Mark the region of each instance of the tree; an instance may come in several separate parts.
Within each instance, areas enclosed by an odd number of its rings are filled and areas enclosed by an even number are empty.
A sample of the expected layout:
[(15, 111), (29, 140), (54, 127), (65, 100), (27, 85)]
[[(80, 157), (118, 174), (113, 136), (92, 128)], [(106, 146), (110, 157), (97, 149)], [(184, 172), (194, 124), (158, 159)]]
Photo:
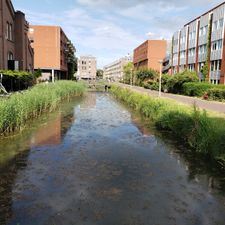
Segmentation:
[(102, 69), (98, 69), (96, 73), (97, 78), (101, 78), (102, 80), (103, 76), (103, 70)]
[(68, 41), (67, 44), (67, 58), (68, 74), (68, 79), (70, 80), (74, 78), (74, 75), (77, 70), (77, 57), (75, 55), (76, 50), (71, 41)]
[(123, 71), (123, 79), (124, 83), (131, 84), (129, 83), (133, 83), (134, 76), (133, 78), (133, 76), (134, 66), (132, 62), (128, 62), (125, 66), (124, 64)]
[(159, 77), (159, 73), (157, 71), (150, 69), (142, 69), (138, 71), (137, 70), (136, 76), (138, 80), (143, 81), (147, 79), (149, 80), (153, 80)]

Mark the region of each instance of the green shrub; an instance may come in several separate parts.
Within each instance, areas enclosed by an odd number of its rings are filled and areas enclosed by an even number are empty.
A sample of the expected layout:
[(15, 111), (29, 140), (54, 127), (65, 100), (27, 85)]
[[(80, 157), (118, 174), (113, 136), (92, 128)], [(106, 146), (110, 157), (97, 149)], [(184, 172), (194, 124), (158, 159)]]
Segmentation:
[(197, 82), (200, 80), (195, 72), (188, 71), (184, 71), (180, 73), (174, 75), (169, 79), (168, 80), (167, 84), (168, 90), (170, 93), (181, 94), (183, 93), (183, 87), (184, 83), (191, 82)]
[(142, 84), (143, 87), (147, 89), (154, 90), (159, 90), (159, 82), (152, 80), (148, 80), (150, 81), (144, 81)]
[(207, 94), (209, 99), (214, 100), (225, 101), (225, 86), (222, 90), (222, 88), (215, 87), (211, 89), (209, 90), (208, 90)]
[(207, 83), (203, 82), (204, 83), (196, 82), (189, 82), (191, 83), (187, 83), (183, 84), (183, 93), (184, 95), (193, 96), (198, 96), (200, 97), (204, 95), (210, 88), (215, 87), (211, 84)]
[(135, 73), (137, 80), (140, 80), (138, 81), (142, 82), (146, 80), (153, 80), (159, 77), (159, 73), (157, 71), (150, 69), (143, 69), (136, 71), (136, 75)]

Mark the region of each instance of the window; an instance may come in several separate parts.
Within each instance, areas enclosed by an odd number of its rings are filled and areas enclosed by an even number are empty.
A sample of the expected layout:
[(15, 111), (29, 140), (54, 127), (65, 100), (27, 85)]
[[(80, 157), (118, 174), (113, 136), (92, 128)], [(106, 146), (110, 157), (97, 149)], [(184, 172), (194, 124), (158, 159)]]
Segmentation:
[(203, 27), (200, 28), (199, 36), (202, 36), (203, 34)]
[(212, 51), (221, 50), (222, 48), (222, 39), (212, 42), (212, 45), (211, 49)]
[(200, 28), (199, 36), (202, 36), (207, 34), (208, 32), (208, 25), (205, 26)]
[(212, 31), (217, 30), (217, 22), (216, 20), (213, 24), (212, 29)]
[(189, 48), (188, 55), (190, 57), (195, 55), (195, 48), (191, 48), (190, 50)]
[(198, 71), (201, 72), (201, 70), (205, 64), (206, 63), (202, 63), (202, 62), (198, 64)]
[(199, 47), (199, 54), (203, 54), (207, 52), (207, 46), (206, 45), (202, 45), (200, 46)]
[(6, 39), (10, 38), (9, 37), (8, 34), (9, 36), (9, 23), (7, 21), (6, 28)]
[(211, 71), (221, 71), (221, 60), (213, 60), (215, 61), (211, 61)]
[(224, 20), (223, 18), (219, 20), (219, 29), (223, 28)]
[(173, 58), (176, 59), (178, 58), (178, 54), (176, 52), (174, 55), (173, 53)]
[(13, 40), (12, 30), (13, 32), (12, 24), (9, 24), (9, 40), (13, 41), (11, 40)]
[(185, 55), (186, 51), (181, 51), (180, 54), (180, 58), (185, 58)]
[(12, 52), (8, 52), (8, 58), (7, 56), (8, 60), (13, 60), (13, 53)]
[(195, 64), (189, 64), (189, 69), (190, 71), (194, 71), (195, 69)]

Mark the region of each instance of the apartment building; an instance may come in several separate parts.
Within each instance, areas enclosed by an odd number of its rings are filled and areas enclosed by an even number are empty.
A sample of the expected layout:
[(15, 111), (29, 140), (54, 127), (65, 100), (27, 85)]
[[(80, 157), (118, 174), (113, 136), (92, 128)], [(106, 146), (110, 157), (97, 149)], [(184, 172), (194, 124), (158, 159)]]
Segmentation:
[(224, 36), (225, 24), (225, 1), (223, 3), (219, 5), (200, 16), (186, 24), (185, 24), (183, 28), (175, 32), (173, 36), (172, 51), (172, 73), (176, 73), (185, 70), (183, 69), (188, 69), (192, 71), (196, 71), (199, 75), (199, 79), (203, 78), (202, 72), (202, 68), (207, 61), (209, 68), (209, 72), (207, 77), (208, 81), (214, 84), (225, 84), (225, 78), (224, 80), (225, 72), (225, 40)]
[(0, 0), (0, 69), (7, 70), (20, 70), (33, 72), (33, 59), (34, 53), (29, 41), (28, 37), (28, 33), (29, 25), (25, 18), (25, 14), (20, 11), (15, 11), (12, 2), (9, 0)]
[(34, 69), (36, 70), (41, 69), (42, 73), (41, 80), (59, 80), (68, 78), (68, 72), (69, 52), (72, 48), (72, 53), (76, 52), (75, 47), (70, 48), (72, 42), (68, 38), (60, 26), (37, 26), (31, 25), (29, 31), (29, 37), (32, 42), (32, 46), (34, 49)]
[(127, 57), (123, 57), (107, 65), (103, 68), (103, 78), (108, 80), (115, 81), (120, 81), (123, 77), (123, 68), (128, 62), (132, 62), (132, 57), (130, 56), (125, 56)]
[(80, 79), (88, 80), (92, 80), (96, 79), (97, 67), (97, 63), (96, 58), (90, 55), (86, 55), (88, 56), (80, 56), (79, 60), (78, 61), (78, 69), (77, 78)]
[(133, 61), (135, 70), (146, 68), (155, 70), (160, 71), (160, 66), (159, 61), (164, 59), (166, 55), (167, 47), (167, 41), (165, 40), (147, 40), (135, 49), (134, 52)]

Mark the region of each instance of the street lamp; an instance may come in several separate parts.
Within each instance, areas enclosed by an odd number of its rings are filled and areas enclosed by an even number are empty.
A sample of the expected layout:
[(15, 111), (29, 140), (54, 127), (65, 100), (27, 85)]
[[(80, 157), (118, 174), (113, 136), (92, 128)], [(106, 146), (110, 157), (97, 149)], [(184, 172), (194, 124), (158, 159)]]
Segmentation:
[(161, 97), (162, 81), (162, 66), (163, 60), (160, 60), (158, 61), (160, 65), (160, 71), (159, 84), (159, 97)]

